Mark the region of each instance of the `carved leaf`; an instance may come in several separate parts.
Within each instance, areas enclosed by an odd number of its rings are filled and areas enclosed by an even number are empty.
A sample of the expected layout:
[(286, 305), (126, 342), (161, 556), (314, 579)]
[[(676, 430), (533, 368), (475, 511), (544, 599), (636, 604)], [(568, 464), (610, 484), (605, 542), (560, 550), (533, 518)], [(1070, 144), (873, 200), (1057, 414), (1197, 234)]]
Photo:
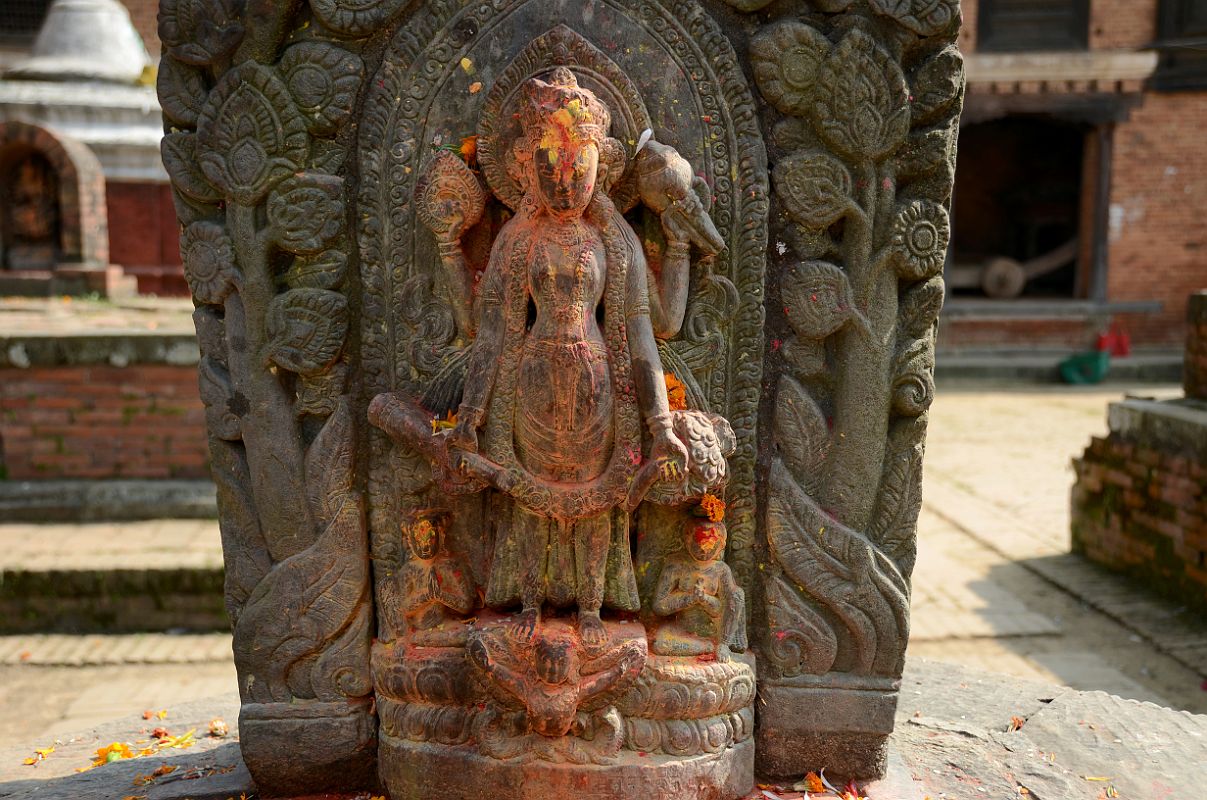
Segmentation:
[(944, 302), (945, 286), (942, 277), (936, 277), (915, 286), (904, 293), (900, 302), (899, 327), (910, 338), (920, 338), (927, 332), (938, 318)]
[(782, 287), (785, 314), (793, 328), (802, 338), (815, 339), (824, 339), (842, 328), (851, 319), (853, 312), (853, 299), (850, 284), (844, 272), (838, 267), (825, 261), (807, 261), (792, 266), (785, 270)]
[(789, 677), (804, 674), (825, 674), (833, 667), (838, 651), (837, 637), (831, 625), (779, 576), (774, 576), (766, 582), (766, 598), (769, 633), (765, 650), (767, 657), (782, 677)]
[(950, 45), (922, 63), (910, 78), (912, 101), (911, 111), (915, 124), (928, 124), (936, 120), (952, 109), (962, 93), (964, 84), (964, 59), (955, 45)]
[(831, 49), (831, 44), (821, 32), (811, 26), (795, 21), (786, 21), (769, 26), (758, 33), (750, 43), (750, 57), (759, 89), (771, 104), (784, 113), (798, 115), (806, 113), (809, 109), (814, 85), (822, 62)]
[(344, 225), (343, 178), (316, 172), (304, 172), (287, 178), (272, 191), (267, 206), (268, 218), (273, 239), (284, 249), (299, 254), (317, 253), (342, 232)]
[(830, 446), (829, 430), (824, 414), (810, 395), (792, 377), (784, 376), (780, 380), (777, 392), (773, 420), (773, 435), (781, 457), (794, 476), (798, 476), (802, 483), (813, 484), (820, 478), (822, 467)]
[(168, 133), (161, 139), (161, 153), (165, 168), (175, 188), (188, 197), (204, 203), (211, 203), (221, 199), (221, 195), (197, 167), (197, 137), (194, 133)]
[(233, 391), (229, 375), (226, 369), (212, 358), (206, 357), (201, 360), (199, 372), (200, 397), (205, 407), (207, 426), (210, 433), (220, 439), (232, 441), (237, 440), (241, 437), (240, 417), (233, 411), (237, 406), (233, 400)]
[(373, 32), (405, 5), (406, 0), (311, 0), (311, 6), (315, 14), (323, 23), (336, 32), (352, 36), (362, 36)]
[(340, 649), (354, 647), (362, 665), (369, 662), (369, 638), (367, 629), (357, 629), (358, 640), (342, 642), (341, 633), (356, 625), (365, 612), (369, 579), (367, 543), (363, 511), (356, 495), (351, 495), (313, 545), (277, 564), (260, 582), (248, 600), (234, 632), (234, 652), (244, 678), (244, 700), (255, 702), (286, 702), (299, 699), (315, 699), (321, 689), (313, 684), (313, 668), (327, 649), (340, 640)]
[(921, 415), (929, 408), (934, 399), (935, 385), (933, 376), (935, 363), (934, 359), (933, 340), (927, 335), (910, 343), (896, 355), (894, 363), (894, 379), (892, 385), (892, 399), (894, 411), (903, 416), (914, 417)]
[(347, 255), (340, 250), (328, 249), (317, 254), (297, 257), (284, 276), (286, 284), (291, 288), (304, 288), (335, 289), (341, 285), (345, 279), (347, 266)]
[(192, 127), (196, 125), (202, 106), (208, 92), (201, 70), (170, 57), (164, 57), (160, 62), (157, 78), (157, 90), (163, 112), (168, 119), (183, 127)]
[(305, 468), (308, 501), (315, 519), (320, 526), (327, 526), (347, 499), (352, 489), (353, 469), (353, 425), (347, 397), (336, 398), (336, 408), (307, 450)]
[(228, 71), (208, 97), (198, 121), (199, 161), (204, 174), (228, 196), (245, 205), (257, 204), (273, 185), (300, 169), (307, 155), (309, 142), (305, 122), (284, 84), (270, 68), (248, 61)]
[(237, 625), (245, 602), (271, 567), (271, 560), (261, 530), (259, 518), (251, 490), (251, 481), (245, 454), (241, 445), (222, 442), (211, 445), (212, 475), (216, 485), (218, 506), (220, 510), (219, 523), (224, 558), (225, 574), (224, 594), (227, 611), (233, 625)]
[(841, 161), (828, 153), (817, 151), (807, 151), (789, 156), (775, 165), (773, 176), (776, 191), (791, 216), (809, 228), (820, 229), (828, 227), (845, 214), (852, 206), (851, 192), (852, 184), (850, 173)]
[(884, 473), (877, 498), (877, 505), (868, 534), (900, 568), (904, 575), (911, 574), (916, 558), (916, 526), (922, 503), (921, 483), (924, 448), (921, 440), (925, 430), (924, 423), (918, 420), (908, 420), (897, 424), (892, 431), (886, 457)]
[(844, 37), (824, 61), (817, 80), (829, 89), (818, 96), (813, 105), (818, 132), (833, 149), (852, 158), (876, 160), (891, 152), (904, 140), (910, 125), (907, 87), (898, 63), (863, 31), (853, 30)]
[(785, 359), (799, 377), (809, 377), (821, 374), (825, 371), (826, 363), (825, 349), (822, 340), (793, 336), (782, 345), (782, 352)]
[(235, 0), (164, 0), (160, 5), (158, 21), (158, 34), (163, 44), (174, 58), (189, 64), (206, 65), (231, 54), (243, 39), (245, 29), (239, 20), (242, 5)]
[(304, 375), (310, 375), (323, 371), (337, 358), (343, 346), (348, 324), (347, 300), (339, 293), (317, 289), (292, 289), (273, 299), (267, 318), (267, 329), (270, 339), (267, 357), (282, 368)]
[(890, 234), (890, 253), (901, 277), (908, 280), (921, 280), (938, 274), (942, 269), (946, 258), (950, 234), (948, 211), (939, 203), (929, 200), (916, 200), (899, 206)]
[(894, 157), (894, 170), (898, 179), (909, 180), (925, 176), (935, 172), (946, 165), (953, 157), (954, 142), (957, 135), (958, 118), (950, 123), (939, 127), (912, 131), (907, 140)]
[(869, 539), (826, 514), (798, 485), (779, 458), (773, 461), (769, 476), (767, 534), (772, 553), (788, 577), (847, 630), (839, 638), (842, 648), (849, 648), (849, 672), (856, 674), (895, 675), (900, 670), (908, 631), (908, 599), (905, 581), (896, 566)]
[(342, 362), (337, 362), (328, 371), (314, 375), (301, 376), (295, 412), (299, 415), (306, 414), (323, 417), (331, 415), (335, 410), (340, 396), (346, 387), (347, 365)]
[(186, 278), (195, 299), (201, 303), (219, 305), (234, 290), (238, 277), (234, 261), (234, 248), (223, 226), (210, 222), (197, 222), (187, 227), (181, 237), (181, 254)]
[(870, 0), (871, 6), (876, 12), (894, 19), (910, 31), (921, 36), (930, 36), (945, 30), (958, 22), (960, 18), (959, 0)]
[(359, 57), (344, 49), (320, 42), (305, 42), (289, 47), (282, 58), (279, 68), (293, 97), (306, 120), (311, 132), (318, 135), (332, 134), (349, 115), (364, 73), (363, 63)]

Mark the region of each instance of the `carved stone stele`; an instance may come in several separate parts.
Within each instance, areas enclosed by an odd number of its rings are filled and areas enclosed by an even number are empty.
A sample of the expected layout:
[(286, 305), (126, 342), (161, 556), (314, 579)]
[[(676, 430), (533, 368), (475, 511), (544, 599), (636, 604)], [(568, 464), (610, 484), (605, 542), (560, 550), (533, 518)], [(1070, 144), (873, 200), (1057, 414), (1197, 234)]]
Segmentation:
[(422, 796), (438, 775), (443, 797), (737, 797), (752, 789), (756, 762), (763, 773), (874, 777), (882, 771), (903, 660), (927, 407), (933, 395), (933, 351), (963, 77), (953, 42), (960, 18), (955, 0), (679, 1), (403, 0), (161, 0), (163, 156), (173, 184), (202, 355), (200, 378), (219, 498), (246, 763), (265, 796), (384, 788), (396, 798)]

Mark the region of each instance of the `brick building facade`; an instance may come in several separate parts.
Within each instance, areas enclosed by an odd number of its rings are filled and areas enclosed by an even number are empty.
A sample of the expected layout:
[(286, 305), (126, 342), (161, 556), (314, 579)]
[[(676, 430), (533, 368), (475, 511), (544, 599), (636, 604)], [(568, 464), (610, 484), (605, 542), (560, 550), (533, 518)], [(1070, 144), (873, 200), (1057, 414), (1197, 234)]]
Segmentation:
[[(1074, 236), (1077, 250), (1070, 263), (1028, 284), (1021, 297), (991, 303), (975, 287), (954, 293), (942, 335), (948, 346), (983, 347), (1006, 345), (1084, 348), (1113, 320), (1139, 346), (1177, 347), (1185, 338), (1186, 296), (1207, 284), (1207, 152), (1203, 145), (1207, 119), (1207, 54), (1193, 42), (1207, 40), (1207, 3), (1188, 0), (963, 0), (964, 23), (959, 42), (966, 59), (969, 81), (953, 212), (954, 263), (1002, 254), (1024, 262)], [(1035, 219), (1031, 227), (993, 212), (1000, 209), (977, 195), (983, 181), (998, 197), (1015, 195)], [(994, 152), (1021, 153), (1009, 167), (995, 163)], [(1006, 144), (1021, 133), (1026, 146), (1012, 151)], [(988, 240), (997, 252), (975, 252)], [(997, 177), (999, 172), (1012, 172), (1014, 184)], [(1061, 185), (1052, 174), (1068, 166)]]

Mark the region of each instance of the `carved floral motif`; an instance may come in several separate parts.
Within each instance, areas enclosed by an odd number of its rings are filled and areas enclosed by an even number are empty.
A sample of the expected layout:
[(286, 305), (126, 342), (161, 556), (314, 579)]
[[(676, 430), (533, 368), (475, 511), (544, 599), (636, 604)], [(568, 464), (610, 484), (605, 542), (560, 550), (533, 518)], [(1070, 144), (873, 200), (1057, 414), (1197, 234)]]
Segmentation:
[(898, 209), (890, 233), (892, 254), (904, 279), (919, 280), (934, 276), (941, 270), (945, 260), (950, 236), (950, 229), (947, 210), (939, 204), (929, 200), (916, 200)]
[(959, 20), (959, 0), (870, 0), (871, 6), (876, 12), (893, 18), (910, 31), (921, 36), (931, 36), (951, 27)]
[(227, 73), (210, 94), (198, 120), (198, 158), (202, 171), (219, 189), (239, 202), (248, 205), (256, 203), (279, 181), (301, 168), (308, 151), (308, 141), (304, 119), (295, 106), (284, 84), (271, 69), (252, 62), (245, 62)]
[(339, 33), (356, 36), (362, 36), (372, 33), (405, 5), (405, 0), (312, 0), (311, 6), (316, 16), (326, 25)]
[[(158, 26), (159, 37), (172, 56), (186, 64), (205, 65), (230, 55), (243, 39), (245, 28), (240, 19), (241, 5), (237, 0), (163, 0), (160, 6)], [(184, 103), (185, 99), (181, 98), (172, 102)]]
[(814, 88), (822, 62), (831, 49), (830, 42), (814, 27), (794, 21), (778, 23), (763, 30), (752, 40), (750, 53), (756, 79), (764, 96), (778, 109), (789, 114), (804, 114), (809, 110)]
[(827, 153), (819, 151), (805, 151), (792, 154), (777, 163), (773, 173), (776, 191), (782, 198), (790, 213), (801, 223), (811, 228), (819, 229), (827, 227), (845, 214), (851, 202), (852, 181), (849, 170), (840, 160)]
[(307, 120), (307, 125), (312, 133), (321, 135), (332, 134), (350, 115), (357, 91), (363, 78), (363, 63), (359, 57), (341, 48), (326, 44), (313, 42), (304, 42), (287, 48), (278, 67), (298, 107)]
[(233, 245), (222, 226), (209, 222), (196, 222), (186, 228), (181, 238), (181, 251), (186, 277), (194, 296), (199, 302), (218, 305), (234, 290), (237, 277)]
[(268, 314), (266, 331), (270, 340), (268, 357), (279, 366), (299, 374), (306, 375), (321, 372), (334, 362), (343, 346), (348, 324), (347, 300), (340, 293), (318, 289), (292, 289), (274, 298)]
[(343, 179), (322, 173), (302, 172), (289, 177), (272, 191), (267, 204), (267, 215), (274, 238), (283, 249), (300, 254), (313, 254), (323, 250), (344, 228)]

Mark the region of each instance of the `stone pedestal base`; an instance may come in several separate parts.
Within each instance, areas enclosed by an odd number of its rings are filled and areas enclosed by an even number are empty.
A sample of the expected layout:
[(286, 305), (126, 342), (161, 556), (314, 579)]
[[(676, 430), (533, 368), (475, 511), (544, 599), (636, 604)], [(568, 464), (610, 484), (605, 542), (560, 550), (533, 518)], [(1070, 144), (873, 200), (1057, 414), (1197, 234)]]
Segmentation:
[(888, 736), (892, 732), (897, 703), (896, 682), (886, 681), (884, 689), (815, 685), (784, 685), (769, 681), (760, 684), (759, 691), (762, 702), (758, 703), (758, 724), (755, 737), (758, 743), (758, 771), (761, 776), (785, 778), (825, 769), (828, 776), (863, 781), (880, 778), (886, 774)]
[(352, 791), (373, 787), (373, 754), (376, 723), (369, 700), (360, 703), (334, 702), (244, 704), (239, 713), (239, 733), (243, 757), (262, 797), (284, 797), (309, 795), (325, 791)]
[(754, 742), (751, 738), (715, 754), (678, 758), (622, 750), (615, 763), (601, 766), (586, 766), (521, 760), (501, 761), (482, 756), (471, 746), (451, 747), (400, 740), (382, 734), (379, 745), (379, 772), (383, 784), (394, 798), (419, 798), (439, 796), (443, 800), (548, 800), (552, 798), (573, 798), (577, 800), (627, 800), (631, 798), (673, 798), (677, 800), (736, 800), (754, 788)]

